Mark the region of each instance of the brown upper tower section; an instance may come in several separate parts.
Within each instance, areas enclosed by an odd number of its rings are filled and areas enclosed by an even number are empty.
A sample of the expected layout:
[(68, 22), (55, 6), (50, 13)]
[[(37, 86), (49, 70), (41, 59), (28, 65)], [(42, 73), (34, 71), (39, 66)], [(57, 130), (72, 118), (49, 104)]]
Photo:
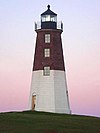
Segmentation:
[(50, 70), (60, 70), (65, 71), (63, 55), (62, 43), (61, 36), (63, 26), (62, 22), (58, 23), (57, 20), (57, 14), (56, 14), (50, 10), (50, 6), (48, 4), (48, 8), (46, 12), (45, 10), (45, 12), (41, 14), (41, 23), (35, 23), (35, 30), (37, 33), (36, 43), (35, 54), (34, 58), (33, 71), (42, 70), (47, 66), (50, 67)]

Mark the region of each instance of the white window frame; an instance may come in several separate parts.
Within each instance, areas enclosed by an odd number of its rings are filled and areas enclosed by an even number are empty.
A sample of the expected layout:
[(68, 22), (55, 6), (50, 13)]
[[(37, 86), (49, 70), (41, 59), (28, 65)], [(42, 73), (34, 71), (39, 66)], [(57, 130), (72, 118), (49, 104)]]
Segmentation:
[(50, 34), (45, 34), (45, 43), (50, 43)]
[(43, 75), (46, 76), (50, 76), (50, 66), (45, 66), (43, 70)]
[(50, 49), (49, 48), (45, 48), (44, 51), (44, 57), (50, 57)]

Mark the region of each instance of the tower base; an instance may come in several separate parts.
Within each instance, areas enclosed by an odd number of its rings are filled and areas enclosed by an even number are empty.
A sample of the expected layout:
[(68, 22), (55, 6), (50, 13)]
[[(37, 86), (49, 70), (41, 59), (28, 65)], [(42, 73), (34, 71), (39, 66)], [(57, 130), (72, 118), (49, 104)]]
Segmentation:
[(55, 70), (50, 70), (50, 76), (43, 76), (43, 70), (39, 70), (37, 71), (33, 71), (32, 76), (31, 88), (29, 104), (29, 109), (32, 110), (48, 112), (61, 113), (69, 114), (71, 113), (69, 105), (68, 94), (66, 80), (65, 71)]

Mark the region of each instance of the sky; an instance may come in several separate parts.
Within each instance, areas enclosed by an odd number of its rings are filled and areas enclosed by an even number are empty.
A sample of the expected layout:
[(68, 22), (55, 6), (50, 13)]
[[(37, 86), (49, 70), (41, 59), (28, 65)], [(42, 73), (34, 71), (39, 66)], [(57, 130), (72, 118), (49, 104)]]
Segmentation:
[(35, 0), (37, 1), (31, 0), (0, 0), (0, 112), (17, 111), (27, 110), (28, 108), (30, 90), (32, 71), (32, 67), (34, 56), (35, 43), (36, 39), (36, 34), (34, 30), (34, 21), (40, 21), (40, 14), (47, 10), (47, 5), (50, 4), (51, 6), (51, 10), (58, 14), (57, 16), (57, 20), (60, 21), (62, 20), (64, 27), (62, 35), (63, 48), (64, 56), (66, 71), (67, 81), (69, 94), (69, 98), (71, 110), (73, 114), (89, 115), (96, 116), (100, 116), (100, 0)]

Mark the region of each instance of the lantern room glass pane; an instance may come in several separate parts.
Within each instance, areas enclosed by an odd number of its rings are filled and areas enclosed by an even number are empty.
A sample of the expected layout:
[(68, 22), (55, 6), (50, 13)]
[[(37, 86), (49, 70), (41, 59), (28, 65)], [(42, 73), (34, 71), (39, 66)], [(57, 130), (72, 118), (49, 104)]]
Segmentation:
[(55, 16), (51, 16), (50, 20), (53, 22), (57, 22), (57, 17)]
[(46, 15), (46, 21), (50, 21), (50, 15)]
[(45, 22), (46, 21), (46, 17), (44, 16), (42, 16), (42, 22)]
[(49, 22), (47, 21), (57, 22), (57, 17), (53, 15), (43, 15), (41, 18), (42, 22)]
[(43, 16), (42, 17), (42, 22), (50, 21), (50, 15), (45, 15)]

